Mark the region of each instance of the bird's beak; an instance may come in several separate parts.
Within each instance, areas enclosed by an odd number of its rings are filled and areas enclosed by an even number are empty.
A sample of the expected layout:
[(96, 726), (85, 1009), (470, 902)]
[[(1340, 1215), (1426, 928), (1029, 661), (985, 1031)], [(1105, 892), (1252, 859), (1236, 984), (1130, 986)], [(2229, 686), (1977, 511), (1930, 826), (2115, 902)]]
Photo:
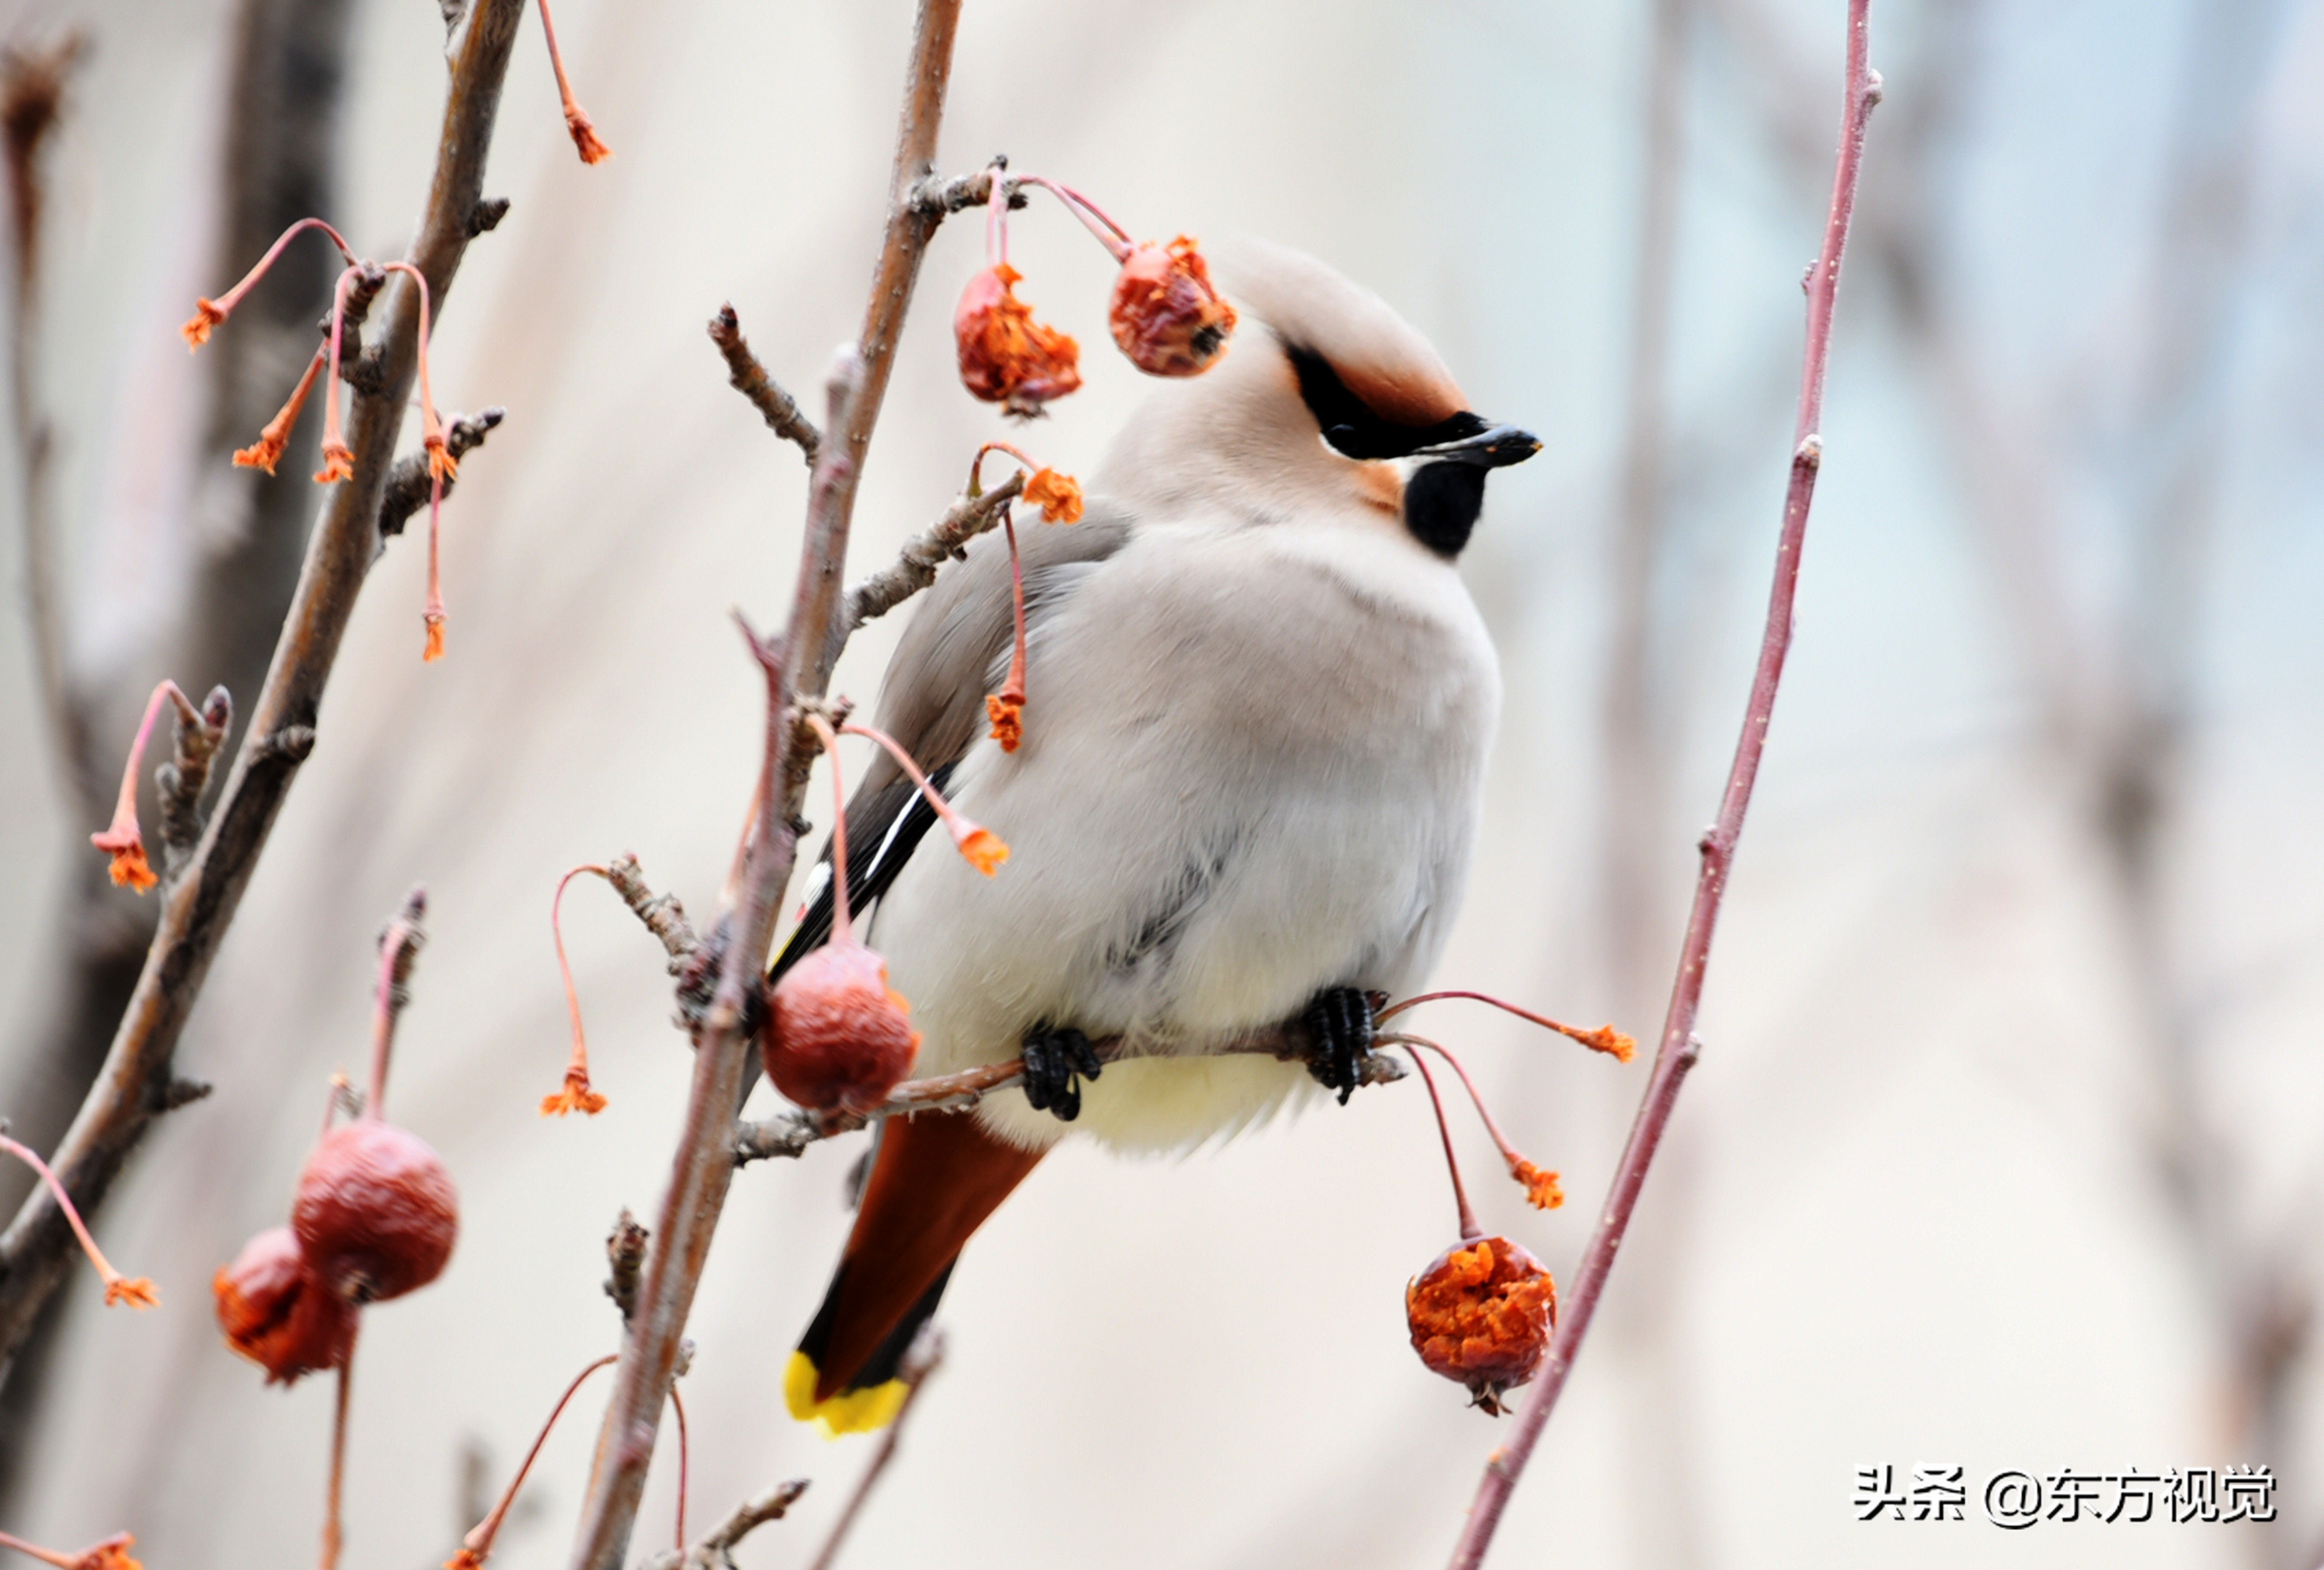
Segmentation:
[(1418, 459), (1459, 462), (1487, 468), (1504, 466), (1522, 462), (1542, 450), (1542, 442), (1530, 433), (1509, 425), (1495, 425), (1467, 438), (1416, 448), (1411, 456)]

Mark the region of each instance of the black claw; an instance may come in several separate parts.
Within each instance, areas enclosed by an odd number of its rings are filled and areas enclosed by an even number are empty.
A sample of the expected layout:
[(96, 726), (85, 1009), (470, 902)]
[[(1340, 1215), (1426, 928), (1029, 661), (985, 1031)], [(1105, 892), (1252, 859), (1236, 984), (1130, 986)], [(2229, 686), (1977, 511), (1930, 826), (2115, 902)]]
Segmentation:
[(1328, 988), (1317, 993), (1305, 1011), (1305, 1020), (1314, 1040), (1308, 1062), (1310, 1073), (1328, 1088), (1337, 1091), (1339, 1102), (1344, 1105), (1363, 1077), (1372, 1049), (1375, 1024), (1372, 1001), (1367, 993), (1351, 986)]
[(1023, 1089), (1028, 1103), (1035, 1110), (1047, 1110), (1064, 1122), (1075, 1121), (1081, 1109), (1080, 1077), (1097, 1078), (1102, 1067), (1085, 1034), (1074, 1029), (1056, 1030), (1045, 1023), (1028, 1032), (1023, 1040)]

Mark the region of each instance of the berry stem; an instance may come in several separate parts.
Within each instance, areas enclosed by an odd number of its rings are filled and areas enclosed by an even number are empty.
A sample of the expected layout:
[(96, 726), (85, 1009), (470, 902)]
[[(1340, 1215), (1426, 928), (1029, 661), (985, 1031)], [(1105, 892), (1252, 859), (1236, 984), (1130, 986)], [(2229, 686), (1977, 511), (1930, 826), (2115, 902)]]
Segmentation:
[(822, 716), (809, 712), (806, 721), (817, 734), (830, 759), (836, 813), (832, 836), (834, 905), (835, 913), (830, 943), (835, 947), (849, 947), (854, 944), (849, 904), (845, 812), (846, 804), (836, 734)]
[(685, 1409), (677, 1387), (674, 1382), (669, 1395), (676, 1418), (678, 1445), (678, 1464), (675, 1535), (675, 1546), (682, 1556), (686, 1547), (686, 1516), (690, 1456), (689, 1436)]
[(1006, 860), (1008, 849), (989, 831), (957, 811), (931, 783), (905, 748), (890, 734), (871, 726), (850, 723), (840, 727), (843, 733), (864, 737), (882, 746), (901, 767), (944, 824), (963, 855), (989, 877), (1001, 860)]
[(463, 1548), (452, 1563), (465, 1570), (475, 1570), (490, 1554), (494, 1539), (530, 1469), (566, 1407), (592, 1373), (619, 1360), (617, 1354), (608, 1354), (589, 1363), (574, 1377), (551, 1410), (510, 1484), (489, 1514), (465, 1536)]
[(382, 936), (374, 1023), (374, 1050), (369, 1091), (360, 1116), (376, 1121), (383, 1118), (384, 1088), (392, 1043), (401, 1011), (407, 999), (404, 985), (423, 937), (419, 923), (425, 908), (425, 891), (415, 889), (407, 898), (404, 906)]
[(72, 1556), (42, 1547), (4, 1532), (0, 1532), (0, 1547), (12, 1549), (64, 1570), (74, 1570), (87, 1556)]
[(351, 1389), (352, 1361), (360, 1319), (350, 1332), (346, 1356), (338, 1365), (331, 1456), (327, 1492), (327, 1517), (323, 1531), (319, 1570), (335, 1570), (344, 1542), (341, 1509)]
[(564, 1074), (564, 1088), (544, 1098), (540, 1107), (543, 1115), (560, 1114), (576, 1109), (591, 1115), (603, 1109), (605, 1098), (594, 1093), (591, 1085), (582, 1016), (567, 955), (561, 936), (561, 900), (567, 887), (575, 877), (589, 873), (612, 882), (609, 869), (599, 864), (583, 864), (570, 869), (560, 879), (552, 899), (551, 919), (552, 937), (568, 1010), (572, 1038), (571, 1050)]
[(1457, 999), (1482, 1002), (1628, 1063), (1635, 1054), (1635, 1039), (1609, 1025), (1587, 1030), (1541, 1015), (1487, 993), (1463, 990), (1448, 990), (1424, 993), (1398, 1002), (1379, 1012), (1375, 1022), (1384, 1023), (1393, 1016), (1429, 1002)]
[(157, 1302), (151, 1279), (124, 1278), (109, 1262), (97, 1247), (66, 1188), (44, 1159), (28, 1147), (5, 1134), (0, 1134), (0, 1149), (32, 1168), (51, 1192), (82, 1248), (105, 1285), (107, 1306), (124, 1300), (137, 1307), (152, 1307)]
[(1464, 1242), (1472, 1242), (1482, 1235), (1467, 1196), (1449, 1131), (1449, 1125), (1434, 1080), (1417, 1053), (1411, 1057), (1428, 1091), (1442, 1140), (1456, 1204), (1461, 1237)]
[(327, 236), (350, 267), (357, 265), (357, 258), (337, 231), (325, 220), (310, 217), (293, 223), (237, 283), (219, 298), (198, 300), (196, 317), (181, 330), (192, 350), (207, 340), (210, 328), (223, 322), (245, 295), (260, 281), (294, 238), (306, 230), (317, 229)]
[(1120, 263), (1127, 258), (1133, 248), (1127, 231), (1083, 194), (1061, 183), (1038, 175), (1021, 175), (1014, 178), (1015, 184), (1038, 186), (1058, 197)]
[[(1458, 1076), (1484, 1126), (1514, 1178), (1530, 1187), (1539, 1169), (1516, 1149), (1503, 1132), (1462, 1061), (1449, 1049), (1431, 1039), (1404, 1033), (1382, 1033), (1375, 1038), (1377, 1041), (1413, 1048), (1425, 1048), (1437, 1054)], [(1546, 1174), (1553, 1187), (1545, 1192), (1554, 1193), (1554, 1174)], [(1563, 1202), (1562, 1197), (1543, 1206)]]
[(93, 845), (115, 856), (114, 882), (133, 883), (141, 892), (155, 881), (144, 856), (136, 808), (139, 774), (143, 755), (164, 699), (175, 704), (183, 724), (198, 728), (202, 718), (175, 683), (166, 679), (154, 688), (144, 711), (127, 758), (114, 817), (107, 829), (90, 836)]
[(1027, 659), (1027, 633), (1023, 570), (1018, 540), (1013, 529), (1013, 505), (1002, 511), (1002, 522), (1011, 561), (1013, 633), (1012, 656), (1008, 677), (1000, 696), (1002, 702), (1021, 707), (1026, 699)]
[(539, 0), (538, 7), (543, 26), (545, 42), (560, 97), (562, 111), (570, 134), (584, 162), (593, 164), (612, 155), (595, 133), (594, 125), (573, 95), (557, 40), (548, 0)]

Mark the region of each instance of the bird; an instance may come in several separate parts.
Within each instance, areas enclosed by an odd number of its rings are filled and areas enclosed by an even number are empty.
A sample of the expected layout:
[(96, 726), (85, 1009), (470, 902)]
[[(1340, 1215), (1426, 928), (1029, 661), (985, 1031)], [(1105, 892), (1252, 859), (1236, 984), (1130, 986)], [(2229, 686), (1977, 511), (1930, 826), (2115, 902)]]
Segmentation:
[[(1213, 272), (1242, 319), (1223, 357), (1200, 377), (1164, 382), (1129, 420), (1092, 474), (1084, 519), (1020, 531), (1028, 641), (1022, 744), (1008, 753), (984, 732), (986, 696), (1001, 687), (1013, 648), (1010, 561), (1001, 540), (984, 536), (923, 596), (883, 677), (875, 722), (916, 756), (951, 804), (1010, 842), (1011, 860), (991, 880), (924, 837), (936, 815), (892, 761), (879, 753), (844, 808), (847, 844), (874, 850), (848, 869), (849, 891), (922, 1039), (914, 1073), (933, 1076), (1022, 1057), (1022, 1086), (986, 1094), (974, 1109), (884, 1120), (839, 1265), (784, 1375), (788, 1411), (834, 1435), (883, 1427), (905, 1394), (899, 1369), (971, 1235), (1061, 1138), (1078, 1131), (1127, 1152), (1183, 1150), (1359, 1084), (1371, 1047), (1373, 994), (1416, 991), (1441, 953), (1467, 883), (1501, 688), (1492, 642), (1456, 568), (1481, 512), (1487, 474), (1540, 450), (1535, 436), (1474, 414), (1434, 348), (1378, 295), (1305, 254), (1251, 239), (1217, 249)], [(770, 982), (829, 934), (832, 900), (827, 856)], [(1217, 1050), (1225, 1041), (1296, 1018), (1316, 1048), (1308, 1062)], [(1123, 1037), (1126, 1055), (1102, 1067), (1090, 1042)]]

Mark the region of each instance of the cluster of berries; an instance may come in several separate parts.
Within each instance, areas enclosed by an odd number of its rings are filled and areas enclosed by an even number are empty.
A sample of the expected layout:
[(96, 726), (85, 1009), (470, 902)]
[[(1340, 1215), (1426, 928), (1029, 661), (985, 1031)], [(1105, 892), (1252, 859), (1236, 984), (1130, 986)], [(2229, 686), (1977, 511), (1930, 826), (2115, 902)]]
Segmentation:
[(265, 1368), (269, 1382), (290, 1383), (306, 1373), (343, 1368), (352, 1352), (361, 1307), (400, 1297), (434, 1281), (448, 1263), (458, 1229), (456, 1193), (441, 1158), (417, 1135), (383, 1119), (382, 1107), (388, 1061), (404, 980), (421, 941), (418, 922), (425, 900), (416, 892), (381, 940), (371, 1088), (357, 1115), (333, 1127), (345, 1096), (344, 1082), (335, 1082), (322, 1134), (301, 1168), (289, 1224), (259, 1233), (213, 1280), (218, 1321), (230, 1347)]
[[(1427, 1039), (1398, 1032), (1381, 1039), (1406, 1048), (1427, 1088), (1438, 1125), (1456, 1203), (1460, 1238), (1406, 1286), (1406, 1304), (1411, 1344), (1426, 1368), (1469, 1389), (1473, 1405), (1493, 1415), (1503, 1413), (1506, 1392), (1532, 1380), (1546, 1357), (1556, 1320), (1556, 1289), (1549, 1272), (1528, 1250), (1507, 1237), (1484, 1234), (1467, 1198), (1436, 1085), (1418, 1048), (1439, 1055), (1458, 1075), (1512, 1177), (1536, 1208), (1553, 1209), (1564, 1203), (1556, 1173), (1541, 1168), (1519, 1154), (1503, 1134), (1463, 1066), (1445, 1048)], [(1381, 1012), (1380, 1020), (1427, 1002), (1450, 996), (1487, 1002), (1628, 1063), (1636, 1053), (1633, 1039), (1609, 1026), (1591, 1030), (1565, 1025), (1477, 993), (1450, 993), (1416, 996)]]
[(1090, 229), (1120, 265), (1109, 304), (1109, 324), (1117, 346), (1141, 371), (1158, 376), (1188, 377), (1206, 371), (1223, 351), (1236, 324), (1236, 312), (1217, 293), (1194, 241), (1182, 235), (1169, 243), (1130, 241), (1129, 233), (1085, 198), (1062, 184), (1037, 176), (1010, 176), (997, 163), (988, 172), (987, 268), (972, 278), (955, 306), (954, 330), (960, 377), (970, 393), (1022, 419), (1040, 414), (1047, 402), (1067, 395), (1081, 386), (1078, 342), (1039, 321), (1014, 291), (1024, 276), (1008, 263), (1007, 228), (1010, 202), (1019, 188), (1031, 186), (1052, 191)]

